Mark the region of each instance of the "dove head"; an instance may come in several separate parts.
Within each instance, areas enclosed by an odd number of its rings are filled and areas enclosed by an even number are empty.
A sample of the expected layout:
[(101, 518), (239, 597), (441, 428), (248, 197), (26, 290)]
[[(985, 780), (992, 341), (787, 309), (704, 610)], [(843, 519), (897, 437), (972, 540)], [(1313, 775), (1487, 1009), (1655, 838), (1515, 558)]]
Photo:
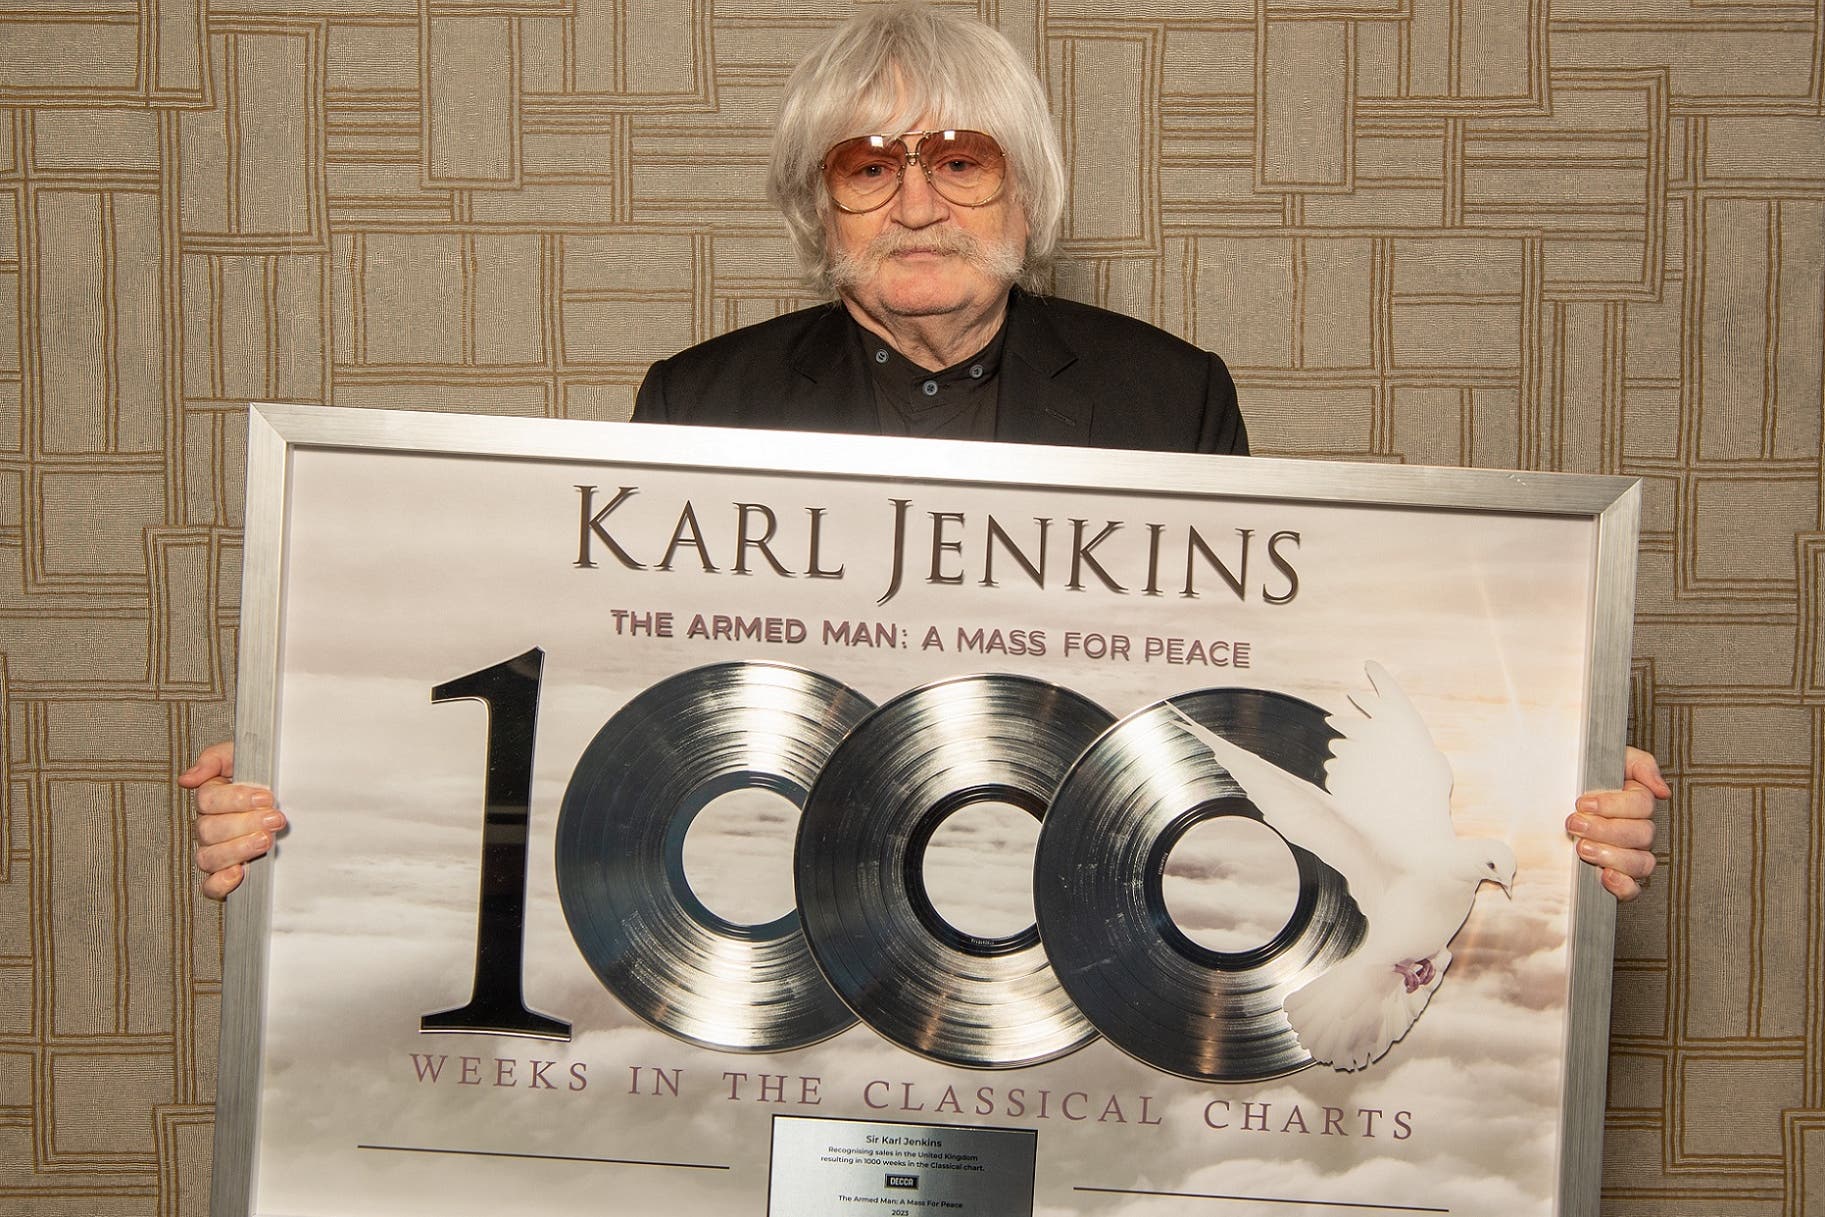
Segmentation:
[(1486, 881), (1498, 883), (1510, 896), (1518, 862), (1511, 848), (1506, 842), (1492, 838), (1468, 838), (1461, 841), (1461, 855), (1467, 871), (1464, 877), (1476, 884)]

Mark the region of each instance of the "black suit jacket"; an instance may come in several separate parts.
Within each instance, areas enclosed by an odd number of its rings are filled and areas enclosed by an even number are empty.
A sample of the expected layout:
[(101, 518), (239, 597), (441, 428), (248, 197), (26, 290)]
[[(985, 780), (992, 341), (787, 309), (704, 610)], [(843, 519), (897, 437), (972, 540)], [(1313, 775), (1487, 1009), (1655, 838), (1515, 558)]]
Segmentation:
[[(1220, 358), (1133, 318), (1057, 298), (1027, 295), (1016, 290), (1011, 297), (1007, 336), (1001, 364), (996, 436), (1001, 441), (1142, 450), (1247, 454), (1247, 441), (1232, 379)], [(790, 313), (710, 340), (652, 365), (638, 393), (633, 421), (869, 434), (880, 433), (871, 380), (854, 324), (840, 303)]]

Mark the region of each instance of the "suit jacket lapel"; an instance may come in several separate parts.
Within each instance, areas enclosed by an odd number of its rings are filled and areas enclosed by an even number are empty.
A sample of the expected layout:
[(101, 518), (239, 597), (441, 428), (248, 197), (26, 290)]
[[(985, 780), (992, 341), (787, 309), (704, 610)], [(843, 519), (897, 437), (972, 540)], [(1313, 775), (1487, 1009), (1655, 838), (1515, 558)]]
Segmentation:
[(1073, 446), (1088, 446), (1094, 405), (1077, 392), (1067, 371), (1080, 357), (1054, 326), (1043, 299), (1026, 295), (1015, 288), (1010, 303), (1009, 331), (1003, 353), (996, 431), (998, 440)]
[(818, 318), (793, 349), (789, 363), (795, 375), (788, 390), (789, 400), (782, 403), (789, 417), (801, 419), (816, 429), (844, 433), (876, 434), (881, 429), (860, 342), (856, 340), (854, 324), (841, 304), (833, 304)]

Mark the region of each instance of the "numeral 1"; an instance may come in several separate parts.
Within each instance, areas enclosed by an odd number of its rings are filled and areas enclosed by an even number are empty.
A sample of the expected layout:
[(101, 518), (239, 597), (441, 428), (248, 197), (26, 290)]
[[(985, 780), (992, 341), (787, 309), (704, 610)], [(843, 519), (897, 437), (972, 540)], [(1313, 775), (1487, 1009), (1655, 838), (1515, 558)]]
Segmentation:
[(530, 1010), (525, 1004), (522, 986), (526, 875), (535, 731), (544, 652), (536, 647), (519, 656), (434, 687), (430, 699), (435, 703), (475, 698), (489, 707), (484, 820), (473, 992), (463, 1007), (423, 1015), (420, 1032), (465, 1032), (569, 1040), (571, 1024)]

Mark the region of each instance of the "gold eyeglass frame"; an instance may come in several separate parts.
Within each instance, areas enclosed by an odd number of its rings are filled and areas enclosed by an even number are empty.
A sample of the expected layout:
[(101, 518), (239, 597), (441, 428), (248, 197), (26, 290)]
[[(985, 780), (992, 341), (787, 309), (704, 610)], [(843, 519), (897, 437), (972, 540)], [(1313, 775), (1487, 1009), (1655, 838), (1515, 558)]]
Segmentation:
[[(967, 128), (945, 128), (903, 132), (897, 135), (876, 134), (853, 136), (830, 146), (819, 164), (819, 174), (832, 205), (846, 214), (859, 215), (872, 213), (890, 204), (901, 193), (907, 168), (917, 164), (927, 183), (936, 194), (952, 205), (973, 208), (986, 206), (1000, 198), (1004, 192), (1008, 181), (1006, 152), (994, 137), (985, 132)], [(933, 135), (954, 137), (960, 134), (972, 134), (987, 140), (998, 156), (1002, 176), (995, 189), (986, 199), (971, 203), (953, 199), (934, 181), (929, 164), (920, 155), (920, 150), (926, 137)], [(897, 142), (904, 150), (893, 187), (879, 203), (867, 208), (853, 208), (842, 203), (831, 188), (828, 176), (830, 157), (837, 149), (859, 140), (881, 140), (883, 152)], [(909, 146), (906, 142), (910, 136), (918, 138)]]

